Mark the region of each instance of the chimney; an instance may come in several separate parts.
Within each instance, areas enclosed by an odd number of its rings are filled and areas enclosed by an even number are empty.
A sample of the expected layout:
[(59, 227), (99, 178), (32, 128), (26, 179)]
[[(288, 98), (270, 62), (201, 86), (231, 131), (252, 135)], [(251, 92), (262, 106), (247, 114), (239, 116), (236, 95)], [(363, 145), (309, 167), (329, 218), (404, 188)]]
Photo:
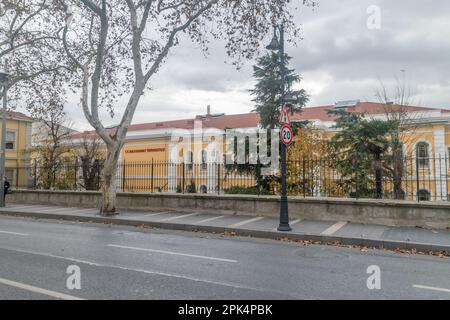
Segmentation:
[(210, 116), (211, 112), (210, 114), (211, 109), (210, 111), (211, 108), (210, 105), (207, 105), (207, 114), (205, 115)]

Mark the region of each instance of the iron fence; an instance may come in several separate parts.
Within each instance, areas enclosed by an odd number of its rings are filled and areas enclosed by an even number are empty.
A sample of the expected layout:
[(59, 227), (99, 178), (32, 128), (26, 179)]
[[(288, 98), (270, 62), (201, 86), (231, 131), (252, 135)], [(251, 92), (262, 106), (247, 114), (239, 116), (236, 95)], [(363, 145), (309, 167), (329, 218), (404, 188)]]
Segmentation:
[[(296, 159), (287, 162), (287, 182), (288, 194), (292, 196), (316, 197), (368, 198), (413, 200), (420, 201), (450, 201), (450, 173), (449, 156), (443, 155), (424, 159), (409, 158), (395, 159)], [(122, 162), (118, 164), (115, 183), (118, 191), (127, 192), (149, 192), (240, 194), (269, 195), (278, 195), (280, 190), (280, 180), (278, 176), (261, 176), (262, 165), (238, 165), (218, 163), (175, 163), (154, 160), (138, 162)], [(41, 166), (35, 163), (29, 166), (12, 168), (7, 168), (14, 171), (10, 182), (13, 188), (29, 189), (73, 190), (100, 190), (102, 185), (101, 174), (103, 166), (100, 162), (82, 165), (75, 161), (71, 163), (62, 163), (49, 166)]]

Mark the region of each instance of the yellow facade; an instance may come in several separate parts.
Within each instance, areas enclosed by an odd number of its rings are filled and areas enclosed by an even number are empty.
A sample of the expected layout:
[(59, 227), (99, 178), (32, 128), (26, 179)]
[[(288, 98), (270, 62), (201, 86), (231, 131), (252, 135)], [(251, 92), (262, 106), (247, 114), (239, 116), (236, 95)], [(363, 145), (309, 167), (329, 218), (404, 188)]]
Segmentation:
[[(184, 169), (179, 165), (174, 169), (169, 168), (170, 135), (151, 138), (128, 138), (122, 151), (121, 163), (126, 165), (127, 169), (122, 170), (121, 183), (124, 191), (170, 191), (179, 190), (180, 185), (189, 186), (191, 176), (196, 184), (197, 189), (202, 185), (208, 192), (212, 192), (210, 179), (214, 179), (214, 185), (233, 184), (232, 177), (219, 173), (216, 177), (212, 177), (212, 171), (216, 174), (217, 168), (208, 172), (208, 168), (198, 160), (195, 165), (187, 165)], [(404, 156), (410, 160), (405, 166), (404, 185), (405, 192), (412, 199), (416, 197), (418, 189), (428, 191), (431, 199), (446, 200), (450, 189), (450, 166), (449, 162), (450, 142), (450, 123), (435, 123), (431, 122), (418, 125), (406, 133), (404, 137)], [(424, 143), (428, 145), (428, 157), (430, 158), (428, 166), (419, 166), (419, 180), (417, 178), (415, 161), (418, 143)], [(241, 179), (234, 177), (234, 184), (238, 186), (251, 186), (255, 182), (251, 179)], [(182, 162), (189, 163), (185, 156), (180, 154)], [(197, 146), (197, 150), (207, 147), (204, 142), (201, 147)], [(390, 185), (386, 182), (385, 189), (392, 189)], [(333, 130), (328, 128), (329, 135), (332, 135)], [(153, 174), (149, 168), (153, 167)]]
[[(27, 174), (27, 170), (23, 170), (23, 168), (29, 165), (29, 156), (27, 152), (31, 144), (31, 128), (33, 120), (30, 118), (18, 112), (9, 112), (6, 124), (6, 128), (7, 132), (6, 137), (5, 175), (12, 187), (16, 186), (25, 185), (28, 178)], [(1, 129), (1, 120), (0, 122), (0, 131)]]

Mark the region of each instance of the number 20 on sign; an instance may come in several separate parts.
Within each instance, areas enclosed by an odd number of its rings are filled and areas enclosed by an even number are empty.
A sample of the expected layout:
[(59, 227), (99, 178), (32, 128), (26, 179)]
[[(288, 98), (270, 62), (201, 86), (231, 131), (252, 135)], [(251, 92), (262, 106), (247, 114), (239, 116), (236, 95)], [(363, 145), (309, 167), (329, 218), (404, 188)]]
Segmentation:
[(294, 136), (292, 128), (288, 125), (283, 125), (281, 128), (280, 133), (281, 139), (283, 144), (287, 146), (288, 145), (292, 144)]

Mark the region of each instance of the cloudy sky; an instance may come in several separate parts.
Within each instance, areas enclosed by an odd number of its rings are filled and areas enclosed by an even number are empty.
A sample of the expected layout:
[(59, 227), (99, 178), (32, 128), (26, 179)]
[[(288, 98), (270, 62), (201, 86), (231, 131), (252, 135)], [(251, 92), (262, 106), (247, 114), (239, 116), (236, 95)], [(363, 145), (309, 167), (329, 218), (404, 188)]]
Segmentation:
[[(380, 78), (388, 89), (395, 89), (395, 77), (408, 79), (415, 103), (423, 106), (450, 107), (450, 0), (425, 1), (421, 0), (319, 0), (319, 6), (314, 9), (303, 7), (295, 16), (302, 25), (303, 40), (294, 47), (288, 45), (286, 50), (293, 58), (292, 65), (303, 78), (301, 85), (311, 96), (310, 106), (331, 104), (338, 100), (360, 99), (364, 101), (376, 101), (374, 92), (379, 86)], [(210, 56), (206, 58), (196, 46), (184, 41), (182, 46), (177, 47), (172, 51), (168, 60), (151, 83), (153, 89), (142, 98), (133, 122), (138, 123), (186, 118), (205, 113), (208, 104), (214, 113), (224, 112), (228, 114), (250, 112), (253, 107), (248, 91), (253, 86), (252, 71), (253, 60), (247, 63), (238, 72), (227, 59), (221, 42), (212, 43)], [(79, 98), (71, 95), (66, 109), (78, 130), (90, 129), (78, 105)], [(366, 24), (371, 15), (366, 12), (370, 6), (379, 6), (381, 20), (379, 29), (369, 29)], [(112, 119), (104, 113), (104, 122), (110, 124), (118, 123), (122, 112), (118, 105), (116, 118)]]

